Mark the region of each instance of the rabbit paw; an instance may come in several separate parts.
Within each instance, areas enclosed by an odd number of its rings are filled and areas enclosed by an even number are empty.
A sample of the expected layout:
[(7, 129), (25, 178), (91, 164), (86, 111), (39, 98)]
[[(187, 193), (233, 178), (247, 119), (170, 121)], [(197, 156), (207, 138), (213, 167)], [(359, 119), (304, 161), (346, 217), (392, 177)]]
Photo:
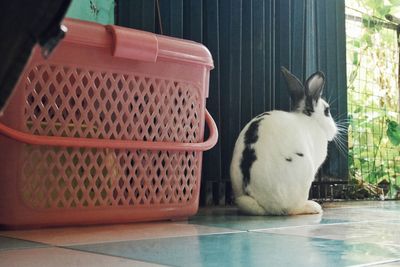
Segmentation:
[(319, 214), (323, 212), (321, 207), (318, 203), (314, 201), (309, 200), (305, 202), (305, 203), (303, 206), (295, 209), (288, 213), (291, 215), (310, 214)]
[(265, 215), (266, 213), (264, 208), (259, 205), (259, 204), (253, 197), (245, 195), (243, 195), (241, 196), (236, 198), (236, 203), (239, 207), (241, 211), (247, 214), (252, 215)]

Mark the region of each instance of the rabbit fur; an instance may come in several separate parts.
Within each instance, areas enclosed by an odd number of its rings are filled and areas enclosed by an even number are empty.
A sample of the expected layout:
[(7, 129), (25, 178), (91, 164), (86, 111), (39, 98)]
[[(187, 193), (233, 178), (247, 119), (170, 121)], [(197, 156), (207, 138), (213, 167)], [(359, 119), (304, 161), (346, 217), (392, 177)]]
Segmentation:
[(304, 84), (284, 67), (282, 67), (282, 72), (289, 89), (293, 111), (289, 112), (277, 110), (262, 113), (254, 118), (243, 128), (236, 142), (232, 158), (230, 171), (232, 186), (235, 197), (235, 201), (241, 211), (253, 215), (280, 215), (313, 214), (322, 212), (321, 206), (316, 202), (308, 200), (310, 186), (318, 170), (326, 158), (328, 142), (333, 140), (337, 133), (337, 127), (331, 116), (328, 103), (321, 98), (325, 77), (323, 73), (318, 71), (311, 75)]

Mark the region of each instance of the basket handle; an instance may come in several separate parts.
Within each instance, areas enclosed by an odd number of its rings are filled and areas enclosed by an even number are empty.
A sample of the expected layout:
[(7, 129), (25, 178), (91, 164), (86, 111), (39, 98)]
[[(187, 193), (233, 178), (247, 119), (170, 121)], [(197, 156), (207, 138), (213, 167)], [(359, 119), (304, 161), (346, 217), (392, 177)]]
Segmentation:
[(34, 135), (16, 130), (9, 127), (0, 122), (0, 134), (24, 143), (35, 145), (45, 145), (50, 146), (71, 147), (98, 148), (121, 149), (134, 149), (180, 151), (205, 151), (210, 149), (218, 142), (218, 130), (215, 122), (207, 110), (205, 112), (205, 120), (210, 130), (209, 138), (205, 141), (200, 143), (178, 143), (174, 142), (144, 141), (116, 140), (88, 138), (63, 137), (53, 136), (44, 136)]

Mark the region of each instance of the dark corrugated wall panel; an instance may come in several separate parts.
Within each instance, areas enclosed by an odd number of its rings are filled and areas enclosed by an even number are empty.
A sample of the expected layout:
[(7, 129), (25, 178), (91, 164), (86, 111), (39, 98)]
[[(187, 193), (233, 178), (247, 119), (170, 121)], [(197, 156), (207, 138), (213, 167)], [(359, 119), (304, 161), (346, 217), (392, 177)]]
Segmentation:
[[(338, 99), (332, 108), (333, 115), (342, 114), (346, 115), (346, 97), (344, 23), (344, 0), (182, 0), (159, 0), (163, 34), (192, 40), (206, 44), (213, 56), (215, 68), (211, 73), (210, 82), (210, 93), (207, 103), (207, 107), (216, 121), (220, 132), (220, 139), (215, 148), (204, 154), (201, 199), (202, 205), (231, 203), (231, 192), (229, 180), (229, 167), (234, 143), (240, 131), (251, 118), (264, 111), (276, 108), (290, 110), (290, 103), (288, 94), (280, 72), (280, 66), (286, 66), (303, 80), (318, 69), (324, 70), (328, 78), (326, 91), (328, 96)], [(119, 25), (160, 33), (157, 5), (156, 1), (146, 0), (118, 0), (117, 5)], [(347, 179), (347, 159), (332, 145), (329, 155), (329, 160), (321, 174), (332, 176), (337, 180)], [(323, 181), (325, 176), (319, 176), (319, 182)]]
[[(347, 118), (347, 98), (345, 46), (345, 8), (344, 1), (320, 0), (315, 1), (315, 8), (316, 18), (315, 22), (317, 26), (317, 68), (321, 70), (326, 74), (327, 80), (325, 92), (326, 99), (330, 99), (332, 116), (338, 121), (343, 120)], [(324, 177), (319, 177), (319, 182), (347, 182), (348, 174), (348, 159), (346, 154), (341, 152), (332, 142), (329, 147), (328, 159), (323, 168)], [(346, 141), (347, 147), (347, 135), (343, 135), (342, 139)]]
[(153, 32), (155, 31), (155, 1), (141, 0), (116, 0), (116, 24), (143, 30)]

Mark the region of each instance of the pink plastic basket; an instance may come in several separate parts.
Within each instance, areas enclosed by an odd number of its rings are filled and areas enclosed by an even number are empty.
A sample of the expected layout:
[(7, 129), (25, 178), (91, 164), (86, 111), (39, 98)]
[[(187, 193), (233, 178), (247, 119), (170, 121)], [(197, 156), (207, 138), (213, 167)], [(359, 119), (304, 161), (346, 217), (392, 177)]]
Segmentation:
[[(66, 37), (47, 61), (43, 59), (36, 47), (17, 85), (0, 122), (0, 224), (9, 227), (110, 223), (181, 218), (196, 214), (198, 207), (202, 159), (202, 152), (214, 146), (217, 141), (217, 130), (214, 121), (205, 109), (205, 101), (208, 95), (209, 73), (213, 66), (211, 55), (205, 47), (196, 43), (116, 26), (108, 26), (68, 19), (66, 23), (68, 30)], [(203, 141), (205, 121), (211, 130), (208, 140)]]

